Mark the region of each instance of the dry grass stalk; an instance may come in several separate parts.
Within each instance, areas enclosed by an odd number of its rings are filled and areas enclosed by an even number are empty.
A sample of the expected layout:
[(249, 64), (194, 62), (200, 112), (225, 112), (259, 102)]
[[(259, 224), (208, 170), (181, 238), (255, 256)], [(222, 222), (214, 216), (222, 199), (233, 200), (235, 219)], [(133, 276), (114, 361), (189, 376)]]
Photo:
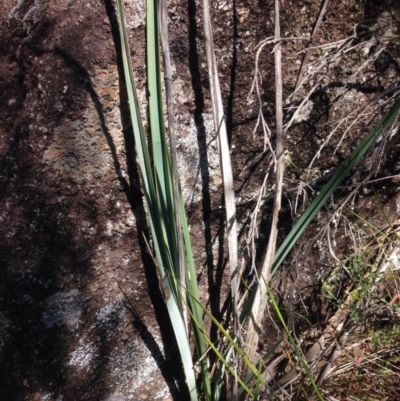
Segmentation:
[(323, 0), (323, 3), (318, 16), (317, 21), (315, 25), (311, 36), (310, 41), (308, 44), (307, 49), (304, 55), (297, 79), (295, 87), (295, 92), (299, 87), (300, 85), (303, 81), (303, 77), (305, 69), (307, 65), (309, 56), (311, 51), (310, 46), (312, 44), (321, 23), (326, 10), (328, 4), (328, 0)]
[(238, 326), (238, 311), (237, 307), (238, 299), (238, 287), (239, 283), (238, 276), (238, 257), (237, 228), (236, 207), (233, 178), (228, 138), (221, 92), (215, 55), (212, 30), (208, 0), (203, 0), (203, 14), (204, 34), (210, 85), (211, 96), (214, 120), (214, 124), (217, 135), (220, 160), (224, 189), (226, 219), (228, 234), (229, 260), (231, 279), (231, 291), (235, 331), (236, 333)]
[(303, 38), (298, 38), (294, 37), (286, 38), (269, 37), (261, 42), (256, 47), (257, 50), (255, 60), (255, 68), (254, 77), (250, 91), (247, 100), (249, 102), (252, 94), (256, 91), (259, 107), (259, 111), (257, 121), (254, 129), (253, 130), (253, 135), (255, 135), (260, 124), (261, 123), (264, 134), (264, 142), (263, 155), (267, 150), (267, 146), (269, 149), (274, 159), (275, 164), (276, 163), (276, 159), (274, 150), (272, 145), (270, 142), (271, 131), (266, 122), (264, 116), (262, 108), (263, 106), (263, 102), (261, 98), (261, 93), (260, 89), (262, 85), (262, 76), (259, 70), (259, 61), (260, 55), (266, 45), (276, 43), (279, 45), (284, 41), (301, 40), (306, 40)]
[(244, 248), (242, 263), (240, 274), (243, 275), (246, 268), (250, 265), (250, 273), (256, 277), (252, 281), (247, 283), (247, 288), (240, 300), (238, 307), (239, 311), (242, 308), (249, 295), (255, 280), (259, 280), (256, 265), (256, 247), (255, 240), (259, 237), (258, 228), (262, 205), (265, 201), (264, 196), (266, 189), (270, 171), (273, 163), (271, 162), (264, 178), (263, 183), (258, 193), (256, 204), (251, 215), (247, 233), (246, 244)]
[[(264, 316), (268, 299), (267, 292), (267, 286), (270, 282), (272, 265), (274, 260), (278, 230), (277, 231), (278, 218), (281, 207), (282, 190), (284, 167), (283, 136), (283, 118), (282, 95), (282, 79), (281, 56), (281, 46), (279, 43), (275, 50), (275, 74), (276, 96), (276, 157), (277, 161), (276, 168), (276, 177), (275, 181), (276, 187), (271, 232), (268, 244), (267, 253), (259, 274), (259, 280), (250, 316), (246, 339), (246, 345), (250, 360), (256, 363), (256, 353), (261, 323)], [(280, 33), (279, 0), (275, 0), (275, 37), (279, 39)]]
[[(319, 384), (323, 383), (328, 374), (333, 374), (329, 372), (340, 352), (338, 345), (344, 346), (349, 337), (350, 332), (355, 326), (345, 324), (349, 321), (348, 316), (349, 305), (353, 298), (349, 296), (345, 301), (347, 308), (339, 310), (330, 321), (319, 340), (310, 348), (306, 355), (306, 361), (310, 363), (316, 378), (319, 374)], [(357, 52), (361, 53), (364, 46), (368, 46), (367, 42), (360, 42), (355, 30), (352, 37), (333, 44), (312, 47), (312, 49), (334, 49), (328, 57), (320, 58), (309, 67), (311, 73), (303, 80), (299, 80), (299, 82), (311, 81), (313, 87), (298, 109), (298, 114), (302, 107), (316, 90), (327, 83), (326, 79), (329, 67), (338, 66), (342, 63), (345, 56)], [(333, 135), (341, 129), (338, 148), (342, 143), (347, 133), (358, 124), (363, 123), (368, 126), (379, 114), (379, 110), (386, 108), (385, 102), (377, 96), (373, 99), (369, 98), (367, 110), (364, 103), (361, 107), (356, 106), (344, 117), (333, 123), (336, 125), (315, 156), (313, 162), (318, 158), (324, 146), (328, 144)], [(373, 54), (360, 66), (354, 65), (355, 71), (344, 85), (333, 93), (335, 97), (334, 103), (339, 105), (349, 101), (342, 96), (348, 91), (352, 89), (351, 83), (363, 72), (368, 65), (376, 60), (386, 48), (381, 42), (374, 50)], [(299, 378), (297, 372), (293, 370), (281, 379), (279, 391), (285, 391), (282, 386), (287, 388), (292, 383)], [(348, 196), (346, 202), (350, 201), (358, 191), (360, 186), (369, 182), (372, 173), (358, 185), (357, 189)], [(261, 75), (256, 64), (255, 76), (252, 90), (260, 81)], [(248, 341), (249, 355), (257, 347), (257, 343), (251, 345)], [(292, 118), (285, 128), (287, 132), (295, 118)], [(330, 241), (329, 243), (330, 253), (335, 258)], [(273, 379), (274, 374), (269, 374), (269, 379)], [(391, 102), (396, 96), (392, 97), (387, 101)], [(259, 118), (257, 125), (263, 123)], [(396, 88), (392, 88), (390, 92), (395, 92)], [(343, 203), (339, 210), (340, 214), (343, 207)], [(321, 371), (321, 363), (325, 364)], [(265, 43), (271, 43), (270, 38)], [(260, 52), (257, 52), (257, 61)], [(299, 87), (295, 87), (297, 93)], [(263, 42), (260, 47), (265, 46)], [(338, 263), (343, 267), (343, 263)]]
[[(353, 307), (354, 310), (354, 299), (351, 292), (354, 287), (349, 287), (346, 292), (349, 294), (335, 314), (330, 319), (326, 327), (321, 335), (318, 339), (308, 350), (305, 355), (305, 360), (309, 363), (316, 376), (318, 376), (317, 385), (321, 386), (328, 376), (334, 373), (332, 369), (335, 361), (338, 357), (349, 338), (349, 333), (357, 328), (357, 324), (349, 319), (350, 312)], [(380, 279), (384, 277), (386, 272), (393, 268), (393, 256), (399, 253), (399, 248), (394, 245), (385, 258), (385, 251), (381, 250), (382, 254), (378, 268), (376, 270), (377, 274), (377, 278), (369, 291), (373, 292)], [(291, 384), (300, 378), (300, 374), (292, 370), (279, 380), (280, 388), (284, 388)], [(329, 356), (321, 368), (321, 363), (329, 351)], [(388, 230), (392, 230), (391, 226)]]
[[(300, 90), (304, 83), (310, 82), (314, 85), (303, 98), (299, 106), (297, 106), (295, 112), (290, 114), (290, 120), (285, 126), (285, 134), (289, 129), (293, 123), (297, 121), (302, 112), (303, 107), (308, 105), (309, 100), (316, 91), (326, 84), (326, 73), (335, 66), (340, 66), (344, 64), (344, 59), (347, 55), (356, 53), (360, 54), (364, 53), (371, 48), (370, 42), (375, 44), (375, 49), (367, 58), (353, 73), (347, 80), (347, 82), (335, 94), (335, 98), (333, 102), (336, 108), (339, 108), (349, 100), (344, 96), (352, 87), (348, 84), (355, 81), (362, 74), (368, 65), (376, 61), (379, 56), (387, 49), (387, 44), (379, 40), (376, 46), (376, 39), (374, 36), (366, 41), (362, 41), (354, 28), (354, 34), (350, 37), (334, 43), (311, 47), (306, 50), (306, 55), (315, 50), (331, 49), (330, 54), (319, 57), (314, 63), (308, 65), (309, 73), (305, 75), (306, 65), (302, 65), (301, 71), (296, 83), (296, 87), (294, 93), (286, 100), (288, 101), (294, 97)], [(348, 114), (338, 121), (325, 139), (310, 163), (308, 168), (311, 169), (316, 160), (320, 157), (322, 151), (329, 143), (334, 136), (339, 130), (344, 128), (334, 152), (336, 153), (346, 136), (356, 124), (364, 122), (373, 115), (376, 116), (376, 112), (382, 105), (379, 100), (383, 94), (379, 94), (368, 101), (368, 107), (356, 105)], [(322, 13), (325, 5), (324, 3), (321, 11)], [(313, 36), (316, 34), (314, 28)], [(304, 56), (303, 63), (306, 58)]]

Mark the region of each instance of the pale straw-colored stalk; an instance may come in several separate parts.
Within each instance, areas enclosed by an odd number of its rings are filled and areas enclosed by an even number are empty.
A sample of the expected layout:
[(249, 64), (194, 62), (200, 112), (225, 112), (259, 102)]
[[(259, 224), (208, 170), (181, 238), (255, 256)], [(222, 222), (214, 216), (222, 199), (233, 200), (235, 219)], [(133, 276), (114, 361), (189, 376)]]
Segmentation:
[(203, 13), (204, 35), (208, 69), (215, 131), (216, 129), (217, 139), (224, 191), (226, 220), (228, 233), (229, 260), (231, 284), (231, 291), (235, 331), (238, 329), (238, 309), (237, 311), (239, 278), (238, 277), (238, 251), (236, 210), (234, 186), (229, 145), (223, 105), (213, 41), (212, 27), (208, 0), (203, 0)]
[[(256, 353), (261, 326), (265, 313), (265, 309), (268, 301), (267, 287), (271, 278), (271, 271), (275, 256), (278, 228), (279, 213), (281, 208), (282, 189), (284, 169), (283, 128), (282, 87), (281, 48), (279, 43), (275, 48), (274, 54), (275, 60), (275, 76), (276, 98), (276, 149), (275, 153), (276, 157), (276, 174), (275, 181), (276, 189), (274, 201), (271, 229), (266, 255), (259, 273), (259, 280), (254, 298), (247, 330), (246, 342), (247, 351), (251, 361), (257, 363)], [(275, 37), (279, 39), (280, 33), (279, 0), (275, 0)]]

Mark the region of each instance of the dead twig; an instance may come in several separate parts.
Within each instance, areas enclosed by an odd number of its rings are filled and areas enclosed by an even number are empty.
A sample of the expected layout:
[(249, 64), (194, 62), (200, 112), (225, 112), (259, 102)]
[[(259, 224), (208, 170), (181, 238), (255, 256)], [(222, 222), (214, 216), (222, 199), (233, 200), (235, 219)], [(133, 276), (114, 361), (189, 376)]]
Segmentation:
[(307, 49), (304, 55), (295, 86), (295, 91), (298, 89), (303, 80), (304, 72), (305, 69), (307, 65), (309, 56), (311, 51), (310, 47), (314, 40), (317, 32), (322, 21), (322, 19), (324, 15), (328, 4), (328, 0), (324, 0), (322, 5), (315, 25), (309, 42), (307, 46)]
[[(276, 250), (277, 228), (279, 213), (281, 207), (284, 167), (283, 136), (283, 117), (282, 94), (282, 79), (281, 56), (281, 44), (278, 44), (275, 50), (275, 74), (276, 96), (276, 175), (275, 183), (276, 185), (271, 231), (266, 256), (259, 274), (259, 280), (251, 311), (248, 329), (247, 330), (246, 344), (249, 356), (251, 361), (255, 362), (256, 358), (256, 354), (261, 322), (264, 316), (268, 298), (267, 293), (267, 287), (271, 278), (271, 270)], [(280, 38), (280, 27), (279, 0), (275, 0), (275, 37)]]

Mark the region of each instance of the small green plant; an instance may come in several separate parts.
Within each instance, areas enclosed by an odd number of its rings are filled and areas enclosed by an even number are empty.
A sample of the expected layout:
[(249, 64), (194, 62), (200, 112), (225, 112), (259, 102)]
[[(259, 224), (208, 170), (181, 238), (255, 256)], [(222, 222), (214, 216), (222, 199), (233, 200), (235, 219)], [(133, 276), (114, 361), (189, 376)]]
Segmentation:
[[(396, 325), (390, 324), (389, 327), (380, 327), (372, 328), (371, 333), (371, 342), (372, 346), (380, 350), (382, 347), (400, 350), (400, 346), (399, 342), (400, 336), (400, 327)], [(385, 369), (391, 372), (387, 367)]]
[(337, 306), (338, 302), (338, 298), (335, 296), (333, 292), (334, 290), (332, 287), (332, 283), (331, 283), (326, 280), (325, 279), (322, 283), (321, 288), (322, 295), (330, 302), (336, 306)]
[[(247, 292), (248, 298), (239, 309), (236, 218), (234, 207), (227, 213), (231, 270), (231, 292), (233, 308), (233, 330), (228, 330), (216, 319), (200, 301), (199, 288), (191, 244), (189, 229), (174, 159), (169, 153), (166, 137), (162, 91), (160, 44), (168, 40), (165, 29), (166, 19), (166, 1), (147, 0), (146, 28), (149, 117), (150, 132), (145, 132), (138, 102), (124, 19), (122, 0), (117, 0), (120, 34), (124, 71), (137, 154), (155, 254), (154, 261), (158, 268), (167, 307), (180, 353), (189, 390), (191, 401), (202, 399), (217, 401), (221, 398), (221, 391), (227, 372), (234, 380), (233, 400), (244, 399), (246, 394), (253, 400), (258, 400), (262, 385), (267, 384), (262, 376), (266, 361), (280, 344), (280, 339), (263, 358), (252, 362), (239, 342), (241, 338), (239, 330), (252, 314), (255, 296), (261, 289), (265, 293), (277, 316), (299, 367), (305, 374), (318, 399), (324, 400), (305, 358), (279, 307), (269, 286), (262, 276), (257, 284)], [(292, 229), (270, 261), (273, 275), (282, 264), (303, 232), (357, 163), (362, 158), (372, 145), (394, 122), (400, 107), (400, 99), (336, 171)], [(368, 294), (377, 277), (367, 272), (371, 266), (358, 255), (350, 262), (352, 273), (361, 280), (354, 294), (355, 304)], [(219, 111), (214, 115), (217, 132), (223, 127), (223, 108), (219, 88), (218, 73), (214, 54), (211, 59), (213, 107)], [(225, 193), (234, 196), (234, 185), (226, 170), (230, 167), (229, 150), (225, 137), (220, 144), (226, 159), (222, 159)], [(221, 341), (213, 343), (208, 336), (205, 321), (207, 317), (219, 330)], [(167, 48), (162, 46), (166, 87), (172, 78), (169, 73)], [(209, 365), (208, 352), (214, 352), (218, 362), (215, 369)], [(337, 301), (333, 291), (325, 286), (325, 294), (333, 301)], [(203, 14), (208, 25), (204, 36), (212, 34), (209, 16)], [(240, 377), (239, 363), (249, 374), (244, 378)], [(192, 354), (191, 337), (195, 346), (195, 358)], [(276, 60), (277, 74), (280, 68), (280, 60)], [(190, 326), (186, 320), (186, 309), (190, 319)], [(195, 370), (195, 360), (200, 365), (200, 369)], [(265, 313), (262, 309), (258, 316), (263, 318)], [(230, 206), (234, 206), (234, 199), (230, 198)], [(208, 8), (208, 2), (204, 1), (203, 8)], [(207, 41), (212, 44), (212, 37), (208, 36)], [(275, 252), (268, 248), (269, 256)], [(236, 354), (236, 361), (231, 357)], [(175, 147), (170, 145), (171, 152)], [(171, 130), (171, 120), (168, 125)]]

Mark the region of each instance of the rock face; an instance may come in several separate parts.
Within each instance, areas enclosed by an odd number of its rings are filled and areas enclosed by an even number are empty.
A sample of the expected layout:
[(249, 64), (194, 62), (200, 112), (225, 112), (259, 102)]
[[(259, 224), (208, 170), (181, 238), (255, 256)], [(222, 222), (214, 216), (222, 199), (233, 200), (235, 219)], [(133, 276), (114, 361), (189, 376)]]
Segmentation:
[[(0, 21), (0, 401), (57, 401), (188, 400), (178, 352), (159, 285), (157, 272), (142, 236), (148, 231), (134, 146), (118, 47), (118, 30), (112, 0), (3, 0)], [(229, 292), (229, 268), (224, 236), (226, 231), (218, 153), (212, 118), (199, 1), (169, 0), (170, 33), (174, 78), (174, 98), (178, 145), (178, 163), (184, 197), (188, 209), (194, 252), (204, 301), (216, 317), (225, 316), (226, 296)], [(260, 54), (259, 87), (248, 97), (253, 82), (254, 58), (260, 40), (273, 36), (273, 0), (210, 1), (217, 59), (230, 137), (241, 239), (245, 237), (259, 189), (265, 184), (265, 196), (273, 195), (273, 158), (268, 149), (273, 145), (275, 83), (273, 77), (272, 46)], [(300, 188), (293, 205), (297, 206), (301, 187), (318, 177), (301, 175), (336, 122), (365, 103), (369, 94), (385, 93), (388, 82), (397, 83), (399, 59), (380, 57), (374, 64), (378, 72), (386, 74), (386, 84), (377, 74), (363, 91), (357, 82), (343, 95), (341, 81), (357, 71), (377, 42), (370, 40), (358, 54), (350, 54), (352, 68), (341, 62), (331, 70), (334, 75), (309, 99), (286, 139), (287, 161), (286, 188)], [(316, 44), (342, 40), (361, 19), (380, 22), (375, 28), (384, 41), (399, 32), (388, 14), (377, 13), (371, 2), (348, 2), (341, 0), (326, 14), (327, 24)], [(314, 322), (318, 313), (302, 310), (303, 299), (310, 300), (310, 305), (321, 305), (321, 300), (313, 302), (319, 269), (333, 266), (328, 250), (322, 267), (320, 256), (302, 260), (286, 271), (290, 279), (284, 291), (294, 294), (290, 310)], [(142, 116), (146, 126), (145, 0), (124, 0), (127, 26)], [(309, 35), (320, 3), (295, 0), (282, 13), (282, 32), (286, 38)], [(305, 41), (284, 42), (284, 94), (288, 99), (295, 84)], [(340, 158), (327, 146), (315, 171), (330, 171), (360, 139), (356, 128)], [(257, 258), (261, 256), (268, 237), (270, 203), (260, 211)], [(385, 170), (384, 177), (398, 174), (398, 148), (391, 146), (393, 168)], [(283, 230), (288, 229), (296, 213), (286, 204)], [(331, 107), (339, 92), (345, 106)], [(338, 131), (334, 143), (342, 143), (342, 132)], [(398, 0), (389, 2), (398, 11)], [(379, 210), (368, 199), (370, 210)], [(217, 331), (212, 328), (210, 333), (217, 340)], [(395, 203), (398, 215), (400, 202)]]
[[(148, 399), (163, 400), (186, 392), (173, 344), (168, 319), (158, 285), (157, 275), (141, 243), (145, 218), (128, 117), (123, 115), (125, 98), (117, 65), (114, 37), (116, 26), (111, 2), (53, 2), (38, 0), (13, 2), (6, 0), (1, 19), (0, 81), (2, 88), (0, 111), (0, 237), (0, 260), (2, 279), (0, 285), (0, 398), (5, 401), (34, 400), (52, 401), (79, 400), (114, 401)], [(139, 29), (138, 21), (143, 21), (143, 2), (133, 2), (126, 7), (133, 13), (128, 25), (133, 29)], [(144, 65), (143, 54), (137, 54), (135, 65)], [(139, 91), (142, 98), (146, 94), (139, 78)], [(157, 305), (161, 316), (155, 316), (153, 308)], [(142, 48), (143, 32), (139, 33)]]
[[(63, 177), (77, 184), (82, 184), (98, 181), (115, 167), (120, 175), (124, 176), (126, 169), (124, 136), (122, 130), (121, 116), (119, 104), (118, 75), (116, 66), (114, 65), (105, 70), (94, 69), (93, 76), (86, 84), (87, 92), (85, 105), (79, 118), (72, 122), (69, 118), (62, 118), (52, 132), (52, 142), (43, 154), (43, 162)], [(60, 111), (64, 107), (62, 103), (64, 97), (70, 89), (66, 84), (58, 97)]]

